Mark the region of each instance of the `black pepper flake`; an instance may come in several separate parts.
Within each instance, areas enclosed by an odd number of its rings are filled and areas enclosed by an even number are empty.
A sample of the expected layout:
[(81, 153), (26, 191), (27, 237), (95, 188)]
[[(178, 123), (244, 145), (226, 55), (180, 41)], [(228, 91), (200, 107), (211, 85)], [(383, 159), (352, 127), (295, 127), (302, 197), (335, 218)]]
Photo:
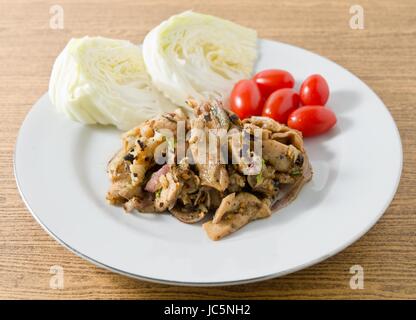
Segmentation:
[(139, 139), (138, 138), (137, 143), (143, 151), (144, 147), (145, 149), (145, 144)]
[(144, 161), (148, 161), (149, 159), (150, 158), (146, 156), (144, 159)]
[(177, 123), (173, 117), (173, 115), (171, 114), (165, 114), (167, 115), (162, 115), (162, 117), (171, 122), (176, 123)]
[(238, 116), (236, 114), (233, 114), (229, 115), (229, 117), (230, 121), (234, 123), (239, 121), (240, 120)]
[(164, 204), (163, 202), (162, 202), (158, 205), (162, 208)]
[(136, 179), (138, 175), (137, 173), (133, 173), (133, 175)]
[(124, 155), (124, 160), (127, 161), (128, 161), (132, 163), (135, 158), (134, 155), (129, 153), (129, 155), (128, 153), (125, 157)]
[(302, 166), (304, 161), (304, 158), (302, 154), (299, 154), (295, 162), (295, 165)]
[(208, 122), (209, 121), (211, 121), (211, 115), (208, 113), (204, 115), (204, 120)]

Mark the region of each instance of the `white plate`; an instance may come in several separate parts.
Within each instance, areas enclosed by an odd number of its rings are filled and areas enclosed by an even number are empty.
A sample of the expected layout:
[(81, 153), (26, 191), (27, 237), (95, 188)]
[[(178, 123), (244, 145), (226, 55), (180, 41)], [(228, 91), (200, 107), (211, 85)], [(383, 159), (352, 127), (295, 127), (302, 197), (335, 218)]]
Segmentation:
[(105, 170), (107, 162), (121, 145), (120, 133), (113, 128), (97, 126), (85, 126), (67, 119), (55, 111), (46, 94), (36, 103), (26, 118), (19, 133), (15, 154), (15, 176), (23, 199), (36, 220), (58, 241), (79, 255), (96, 264), (126, 275), (142, 279), (167, 283), (193, 285), (220, 285), (256, 281), (283, 275), (306, 267), (330, 257), (354, 242), (372, 227), (381, 216), (394, 196), (400, 178), (402, 163), (402, 151), (399, 133), (391, 116), (381, 100), (362, 81), (340, 66), (320, 56), (296, 47), (276, 42), (261, 40), (259, 44), (260, 58), (255, 69), (279, 68), (288, 70), (296, 77), (297, 85), (308, 75), (319, 72), (327, 79), (331, 89), (329, 104), (338, 115), (338, 125), (328, 134), (306, 140), (306, 145), (315, 173), (312, 181), (304, 187), (296, 201), (270, 218), (254, 222), (221, 241), (214, 242), (208, 239), (200, 225), (189, 225), (181, 223), (169, 215), (125, 214), (121, 208), (109, 206), (104, 199), (109, 185)]

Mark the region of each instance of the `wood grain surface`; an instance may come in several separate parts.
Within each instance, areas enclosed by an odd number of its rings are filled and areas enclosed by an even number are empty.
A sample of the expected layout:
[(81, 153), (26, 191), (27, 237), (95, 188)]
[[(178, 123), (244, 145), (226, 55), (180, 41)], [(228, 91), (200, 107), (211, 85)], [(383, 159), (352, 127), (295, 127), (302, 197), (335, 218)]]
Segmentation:
[[(258, 299), (301, 298), (336, 299), (403, 298), (416, 299), (416, 105), (416, 0), (400, 1), (249, 1), (245, 0), (219, 1), (62, 1), (32, 1), (0, 0), (0, 239), (0, 299), (28, 299), (89, 299), (93, 298), (114, 299), (154, 299), (251, 298)], [(60, 245), (44, 232), (28, 212), (17, 191), (12, 168), (15, 141), (23, 119), (33, 104), (47, 89), (52, 64), (57, 55), (71, 37), (99, 35), (140, 42), (149, 29), (171, 15), (187, 9), (217, 15), (256, 29), (260, 37), (278, 40), (308, 49), (329, 58), (350, 70), (372, 87), (389, 108), (400, 130), (404, 152), (404, 166), (400, 186), (394, 200), (380, 221), (361, 239), (339, 254), (315, 266), (281, 278), (245, 285), (212, 288), (168, 286), (138, 281), (103, 270), (78, 257)], [(362, 31), (349, 28), (350, 7), (353, 3), (364, 7), (365, 27)], [(352, 290), (349, 285), (350, 267), (357, 264), (362, 265), (365, 273), (364, 289)], [(54, 30), (49, 27), (50, 6), (60, 4), (64, 10), (64, 30)], [(51, 276), (49, 268), (57, 264), (64, 268), (64, 289), (51, 289), (49, 283)]]

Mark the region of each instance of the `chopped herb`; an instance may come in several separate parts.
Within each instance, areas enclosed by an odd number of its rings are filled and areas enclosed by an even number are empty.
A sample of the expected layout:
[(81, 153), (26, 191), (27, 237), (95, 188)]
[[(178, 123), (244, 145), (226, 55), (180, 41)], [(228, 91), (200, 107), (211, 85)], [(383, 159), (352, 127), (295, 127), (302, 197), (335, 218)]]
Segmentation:
[(162, 189), (158, 189), (155, 193), (156, 198), (160, 197)]
[(214, 118), (216, 118), (220, 124), (222, 128), (224, 128), (228, 129), (229, 127), (229, 120), (228, 116), (225, 112), (223, 108), (218, 106), (211, 106), (210, 111), (210, 112)]
[(263, 180), (262, 171), (265, 166), (265, 161), (262, 157), (262, 165), (260, 173), (256, 176), (256, 184), (258, 184), (262, 182)]
[(256, 184), (260, 184), (263, 180), (263, 178), (262, 173), (259, 173), (256, 177)]
[(292, 176), (298, 176), (302, 174), (302, 171), (298, 169), (295, 169), (291, 171), (290, 174)]

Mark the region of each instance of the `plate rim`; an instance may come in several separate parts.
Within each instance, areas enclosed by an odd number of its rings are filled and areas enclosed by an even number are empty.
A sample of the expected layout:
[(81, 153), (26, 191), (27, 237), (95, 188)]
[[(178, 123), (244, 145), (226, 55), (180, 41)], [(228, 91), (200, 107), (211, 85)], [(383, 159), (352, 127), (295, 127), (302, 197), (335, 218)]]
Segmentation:
[(16, 162), (17, 147), (21, 136), (21, 131), (34, 105), (48, 94), (47, 91), (39, 97), (26, 114), (19, 128), (15, 142), (13, 154), (13, 172), (19, 193), (27, 209), (38, 224), (54, 239), (60, 244), (78, 256), (97, 266), (124, 276), (134, 279), (156, 283), (181, 286), (204, 287), (226, 286), (246, 284), (272, 279), (296, 272), (319, 263), (341, 252), (364, 236), (380, 219), (384, 214), (393, 200), (399, 187), (403, 170), (403, 147), (399, 129), (389, 109), (371, 87), (369, 86), (355, 74), (346, 68), (326, 57), (309, 50), (294, 45), (279, 41), (270, 39), (259, 38), (257, 41), (261, 41), (281, 44), (319, 57), (330, 63), (338, 66), (355, 77), (359, 81), (363, 83), (371, 92), (377, 100), (383, 104), (394, 126), (394, 130), (399, 146), (399, 166), (394, 187), (392, 192), (385, 203), (382, 209), (360, 233), (358, 233), (343, 245), (315, 259), (286, 270), (269, 274), (262, 276), (238, 280), (214, 282), (204, 282), (180, 281), (161, 279), (131, 273), (108, 265), (82, 253), (69, 245), (52, 232), (40, 219), (34, 212), (29, 204), (21, 187), (21, 183), (18, 176)]

